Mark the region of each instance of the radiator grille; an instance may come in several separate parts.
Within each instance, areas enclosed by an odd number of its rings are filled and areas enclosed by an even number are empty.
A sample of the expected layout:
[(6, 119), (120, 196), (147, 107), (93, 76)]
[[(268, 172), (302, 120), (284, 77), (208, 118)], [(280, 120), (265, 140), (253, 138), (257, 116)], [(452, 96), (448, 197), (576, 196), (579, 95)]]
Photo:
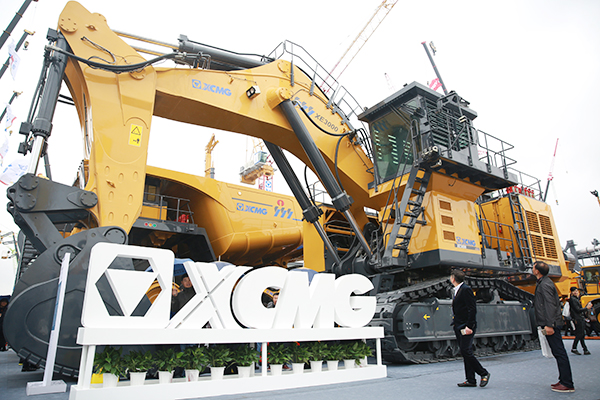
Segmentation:
[(451, 203), (449, 202), (440, 200), (439, 202), (440, 208), (441, 209), (445, 210), (452, 211)]
[(530, 211), (526, 211), (528, 225), (530, 230), (531, 244), (535, 256), (540, 257), (544, 257), (554, 259), (558, 259), (555, 241), (553, 235), (553, 231), (550, 218), (545, 215), (541, 215)]
[(453, 226), (453, 218), (448, 216), (443, 215), (442, 214), (441, 219), (442, 224), (449, 225)]
[(539, 215), (539, 219), (541, 227), (542, 232), (544, 235), (553, 236), (553, 232), (551, 223), (549, 217), (544, 215)]
[(455, 241), (455, 236), (454, 232), (447, 231), (443, 231), (443, 236), (445, 240), (448, 240)]
[(544, 245), (546, 253), (546, 256), (549, 258), (557, 259), (558, 257), (556, 250), (556, 247), (554, 239), (545, 237), (544, 240)]
[(540, 233), (540, 229), (539, 226), (537, 216), (534, 212), (528, 211), (526, 211), (526, 214), (528, 226), (531, 232), (533, 232)]
[(531, 244), (535, 255), (539, 257), (545, 257), (545, 253), (543, 243), (543, 241), (541, 237), (537, 235), (531, 234)]

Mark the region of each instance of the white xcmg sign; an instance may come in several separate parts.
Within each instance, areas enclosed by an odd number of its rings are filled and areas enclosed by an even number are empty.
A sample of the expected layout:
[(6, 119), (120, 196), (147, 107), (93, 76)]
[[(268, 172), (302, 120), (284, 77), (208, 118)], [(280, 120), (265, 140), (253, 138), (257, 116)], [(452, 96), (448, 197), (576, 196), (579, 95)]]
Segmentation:
[[(342, 327), (357, 328), (365, 326), (372, 318), (375, 311), (376, 301), (374, 297), (358, 296), (371, 290), (373, 286), (368, 278), (357, 274), (343, 276), (336, 279), (333, 274), (316, 274), (309, 285), (308, 274), (292, 273), (281, 267), (267, 267), (255, 269), (249, 267), (228, 265), (219, 270), (214, 263), (185, 262), (184, 266), (197, 294), (170, 320), (171, 286), (173, 275), (174, 254), (169, 250), (104, 243), (98, 243), (91, 252), (82, 318), (82, 325), (87, 328), (138, 328), (201, 329), (208, 321), (213, 329), (240, 329), (244, 328), (267, 329), (306, 329), (333, 328), (336, 324)], [(109, 315), (97, 285), (102, 276), (106, 277), (124, 315), (120, 316)], [(153, 272), (108, 269), (117, 257), (147, 260)], [(162, 290), (144, 316), (132, 316), (133, 312), (155, 279), (159, 282)], [(263, 291), (269, 287), (281, 288), (277, 306), (269, 309), (263, 306), (261, 299)]]

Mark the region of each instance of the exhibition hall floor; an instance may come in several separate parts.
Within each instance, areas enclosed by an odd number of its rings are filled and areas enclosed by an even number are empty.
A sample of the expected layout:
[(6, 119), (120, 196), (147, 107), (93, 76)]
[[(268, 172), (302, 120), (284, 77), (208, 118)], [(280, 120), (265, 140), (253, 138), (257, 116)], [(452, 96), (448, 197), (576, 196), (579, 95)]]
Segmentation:
[[(528, 352), (485, 357), (480, 358), (482, 364), (492, 373), (488, 387), (460, 388), (455, 384), (464, 380), (463, 364), (461, 360), (419, 365), (387, 365), (388, 378), (366, 381), (306, 388), (204, 398), (227, 400), (242, 399), (333, 400), (341, 399), (350, 400), (375, 399), (379, 400), (416, 399), (434, 399), (457, 400), (475, 396), (486, 400), (547, 399), (569, 398), (571, 400), (600, 400), (600, 390), (598, 384), (598, 366), (600, 362), (600, 340), (588, 340), (588, 348), (592, 354), (587, 356), (569, 354), (575, 382), (576, 392), (568, 394), (557, 393), (550, 391), (550, 384), (556, 383), (558, 374), (555, 360), (543, 358), (540, 350)], [(15, 352), (0, 352), (0, 400), (19, 400), (28, 398), (26, 394), (27, 382), (41, 381), (43, 377), (43, 369), (32, 372), (22, 372)], [(67, 400), (70, 392), (31, 396), (29, 398), (42, 400)], [(572, 340), (567, 339), (564, 344), (569, 351)], [(65, 380), (69, 387), (77, 382), (74, 380)]]

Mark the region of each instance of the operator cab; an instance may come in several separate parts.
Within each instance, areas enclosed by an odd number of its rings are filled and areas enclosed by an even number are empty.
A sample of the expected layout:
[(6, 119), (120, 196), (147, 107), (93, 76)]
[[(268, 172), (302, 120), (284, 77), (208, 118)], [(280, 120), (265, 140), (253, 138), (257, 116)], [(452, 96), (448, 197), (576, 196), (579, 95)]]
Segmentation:
[(582, 281), (586, 294), (591, 295), (596, 295), (600, 294), (600, 266), (596, 265), (595, 266), (583, 267), (582, 272)]
[[(477, 117), (477, 113), (469, 107), (469, 103), (453, 92), (444, 96), (421, 84), (413, 82), (391, 96), (359, 115), (360, 120), (368, 123), (373, 147), (375, 171), (375, 186), (410, 172), (415, 160), (418, 159), (421, 166), (428, 166), (442, 173), (478, 183), (489, 191), (493, 191), (514, 185), (517, 180), (516, 175), (508, 171), (507, 167), (516, 162), (506, 156), (505, 152), (513, 146), (474, 128), (472, 122)], [(491, 148), (492, 143), (496, 149)]]

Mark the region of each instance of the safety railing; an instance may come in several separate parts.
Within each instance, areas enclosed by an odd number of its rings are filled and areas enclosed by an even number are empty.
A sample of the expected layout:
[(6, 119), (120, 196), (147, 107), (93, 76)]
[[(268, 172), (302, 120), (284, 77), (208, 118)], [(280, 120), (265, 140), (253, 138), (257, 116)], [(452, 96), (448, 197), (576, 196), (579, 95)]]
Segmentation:
[[(480, 218), (479, 220), (481, 224), (481, 232), (483, 247), (490, 249), (502, 249), (501, 243), (507, 242), (505, 248), (512, 248), (513, 250), (518, 247), (514, 230), (512, 226), (484, 218)], [(503, 236), (505, 229), (508, 233), (508, 237)]]
[(477, 135), (478, 151), (479, 160), (484, 162), (487, 164), (501, 169), (507, 171), (510, 166), (516, 164), (516, 160), (507, 156), (506, 153), (515, 147), (513, 145), (498, 138), (481, 130), (476, 129)]
[(370, 140), (368, 136), (368, 130), (365, 124), (357, 119), (357, 115), (364, 110), (352, 95), (332, 77), (326, 69), (322, 66), (301, 46), (289, 41), (284, 41), (273, 50), (267, 57), (277, 59), (285, 59), (293, 63), (293, 65), (299, 68), (308, 76), (312, 79), (311, 93), (316, 90), (320, 90), (328, 100), (327, 107), (340, 114), (347, 123), (350, 128), (357, 131), (358, 142), (361, 146), (369, 158), (373, 161), (373, 157)]
[(157, 210), (154, 214), (159, 221), (175, 221), (185, 223), (194, 223), (193, 217), (193, 213), (190, 207), (191, 200), (187, 199), (170, 196), (147, 192), (145, 192), (144, 197), (143, 206), (147, 208)]

